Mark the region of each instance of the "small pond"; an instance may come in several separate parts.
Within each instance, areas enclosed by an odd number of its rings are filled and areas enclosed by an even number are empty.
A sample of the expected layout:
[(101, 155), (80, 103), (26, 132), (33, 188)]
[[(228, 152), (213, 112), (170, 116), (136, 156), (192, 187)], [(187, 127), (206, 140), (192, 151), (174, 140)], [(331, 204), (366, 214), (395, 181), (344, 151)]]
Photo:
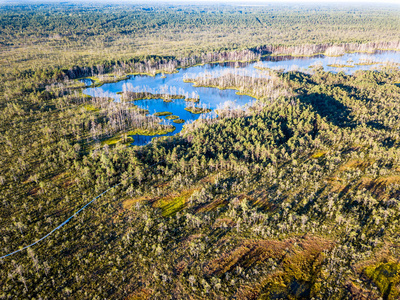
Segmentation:
[[(339, 57), (329, 57), (322, 55), (318, 55), (311, 57), (273, 56), (264, 56), (260, 62), (242, 63), (229, 63), (209, 64), (201, 66), (196, 66), (184, 69), (180, 69), (178, 73), (152, 76), (140, 75), (131, 76), (125, 80), (114, 83), (108, 83), (98, 87), (90, 87), (92, 81), (88, 80), (83, 82), (88, 86), (82, 93), (92, 96), (104, 96), (113, 98), (117, 101), (121, 100), (118, 92), (127, 91), (159, 93), (168, 93), (174, 95), (186, 95), (186, 97), (199, 97), (200, 101), (196, 106), (208, 108), (214, 111), (204, 114), (194, 114), (184, 109), (193, 104), (177, 98), (171, 102), (165, 102), (161, 99), (141, 100), (135, 101), (135, 104), (141, 108), (149, 110), (150, 114), (168, 111), (182, 119), (186, 122), (179, 124), (160, 116), (164, 123), (174, 125), (176, 130), (165, 135), (174, 135), (180, 132), (184, 125), (199, 118), (208, 117), (212, 118), (216, 116), (214, 109), (227, 107), (236, 108), (252, 104), (256, 99), (246, 95), (237, 95), (235, 90), (221, 90), (216, 88), (202, 87), (193, 87), (193, 83), (185, 83), (184, 78), (194, 78), (203, 73), (209, 73), (213, 76), (219, 76), (228, 72), (232, 72), (254, 77), (266, 76), (264, 72), (260, 72), (255, 66), (287, 71), (296, 70), (307, 72), (314, 66), (322, 66), (326, 71), (337, 72), (342, 71), (347, 74), (351, 74), (358, 70), (378, 70), (381, 65), (388, 62), (400, 63), (400, 52), (392, 51), (378, 51), (374, 54), (358, 53), (348, 53)], [(135, 135), (133, 145), (144, 145), (150, 142), (155, 136), (147, 136)]]

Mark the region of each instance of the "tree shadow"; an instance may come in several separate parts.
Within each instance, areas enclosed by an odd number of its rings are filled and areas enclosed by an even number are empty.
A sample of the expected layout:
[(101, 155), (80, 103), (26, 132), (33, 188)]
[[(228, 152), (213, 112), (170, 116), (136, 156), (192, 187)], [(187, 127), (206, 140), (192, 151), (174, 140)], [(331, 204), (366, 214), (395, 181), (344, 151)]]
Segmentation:
[(358, 101), (367, 102), (371, 101), (371, 99), (361, 99), (359, 95), (361, 94), (359, 88), (352, 86), (347, 85), (340, 83), (342, 84), (337, 84), (333, 86), (338, 87), (343, 90), (348, 94), (348, 96), (353, 98)]
[[(328, 96), (324, 94), (317, 93), (313, 93), (300, 96), (298, 98), (303, 104), (310, 105), (314, 110), (317, 113), (323, 118), (326, 118), (326, 120), (336, 126), (343, 128), (354, 128), (359, 125), (351, 116), (351, 109), (346, 106), (331, 96)], [(376, 121), (369, 121), (364, 124), (372, 129), (381, 130), (387, 130), (387, 127), (381, 123)], [(390, 145), (391, 141), (387, 141), (387, 144)], [(343, 89), (346, 86), (342, 86)]]
[(350, 116), (351, 110), (346, 106), (332, 97), (323, 94), (315, 93), (311, 93), (313, 94), (302, 95), (298, 97), (301, 103), (311, 106), (317, 114), (318, 113), (322, 118), (326, 118), (326, 120), (336, 126), (343, 128), (348, 127), (353, 128), (355, 127), (355, 123)]

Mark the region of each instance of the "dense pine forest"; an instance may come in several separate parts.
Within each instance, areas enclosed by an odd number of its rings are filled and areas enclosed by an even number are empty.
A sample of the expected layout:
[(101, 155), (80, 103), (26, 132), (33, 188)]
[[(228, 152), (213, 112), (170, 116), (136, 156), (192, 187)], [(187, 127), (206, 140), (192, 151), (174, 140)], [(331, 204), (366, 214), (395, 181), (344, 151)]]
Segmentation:
[[(131, 146), (133, 133), (153, 135), (174, 130), (135, 105), (133, 100), (145, 97), (165, 97), (122, 92), (123, 101), (115, 102), (106, 97), (90, 97), (81, 92), (85, 85), (78, 79), (91, 77), (95, 85), (122, 80), (133, 74), (173, 73), (183, 68), (205, 63), (258, 61), (264, 55), (339, 55), (351, 51), (400, 50), (400, 7), (395, 5), (370, 6), (300, 5), (235, 6), (227, 5), (117, 5), (64, 3), (60, 4), (0, 5), (0, 299), (400, 299), (400, 63), (382, 64), (379, 71), (358, 71), (351, 75), (341, 72), (333, 73), (317, 67), (305, 72), (295, 71), (261, 70), (266, 76), (255, 79), (233, 73), (217, 79), (209, 77), (186, 78), (194, 84), (234, 89), (258, 99), (246, 109), (220, 109), (216, 118), (203, 118), (185, 126), (181, 134), (156, 139), (146, 146)], [(52, 231), (100, 193), (98, 198), (58, 230)], [(51, 232), (50, 236), (34, 246), (9, 256), (4, 256), (36, 241)]]

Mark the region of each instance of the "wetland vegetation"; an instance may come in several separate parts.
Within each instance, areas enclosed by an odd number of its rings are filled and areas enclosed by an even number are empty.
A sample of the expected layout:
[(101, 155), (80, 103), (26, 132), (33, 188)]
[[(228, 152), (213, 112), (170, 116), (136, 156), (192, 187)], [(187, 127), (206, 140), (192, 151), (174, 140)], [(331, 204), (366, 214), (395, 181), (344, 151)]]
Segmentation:
[[(108, 191), (47, 238), (31, 248), (0, 259), (0, 299), (281, 299), (398, 299), (400, 295), (400, 236), (400, 79), (399, 60), (372, 65), (382, 53), (369, 59), (349, 61), (349, 51), (393, 50), (399, 46), (400, 11), (397, 6), (368, 6), (300, 5), (295, 8), (285, 5), (258, 6), (120, 5), (56, 3), (39, 5), (0, 5), (0, 132), (0, 258), (46, 235), (99, 194)], [(235, 95), (245, 104), (254, 99), (247, 107), (230, 105), (216, 108), (217, 114), (187, 122), (185, 109), (211, 109), (205, 103), (212, 97), (218, 101), (227, 95)], [(179, 74), (196, 83), (217, 88), (197, 87), (198, 95), (157, 84)], [(318, 58), (309, 58), (304, 68), (289, 68), (285, 54), (307, 55), (320, 53), (330, 55), (323, 64), (308, 68)], [(149, 74), (157, 86), (138, 90), (128, 88), (129, 79), (147, 80)], [(214, 70), (230, 67), (232, 71), (213, 76), (186, 69), (197, 66)], [(167, 133), (172, 135), (157, 138), (145, 146), (131, 145), (132, 139), (152, 138)], [(261, 68), (257, 77), (238, 72), (250, 67), (249, 60)], [(354, 65), (354, 69), (331, 70), (325, 64)], [(262, 55), (282, 54), (268, 61), (262, 61)], [(153, 112), (150, 103), (158, 103), (163, 109)], [(178, 105), (182, 108), (180, 115), (169, 109)], [(201, 94), (202, 89), (216, 92), (207, 96)], [(200, 99), (198, 103), (187, 102), (187, 98)], [(168, 120), (186, 120), (181, 125)], [(206, 65), (219, 60), (222, 65)]]
[[(342, 71), (348, 74), (352, 74), (359, 70), (379, 70), (387, 67), (396, 66), (395, 62), (400, 60), (400, 52), (390, 51), (377, 51), (373, 53), (347, 53), (337, 57), (321, 55), (309, 57), (290, 57), (274, 56), (263, 57), (258, 61), (238, 64), (230, 62), (208, 64), (185, 68), (171, 74), (150, 76), (146, 75), (136, 75), (119, 82), (109, 83), (99, 86), (92, 86), (82, 91), (89, 96), (113, 97), (117, 101), (135, 101), (135, 107), (143, 111), (152, 112), (154, 116), (164, 117), (163, 112), (168, 111), (187, 121), (179, 124), (189, 123), (201, 117), (211, 118), (216, 116), (221, 109), (244, 108), (251, 105), (256, 100), (273, 100), (279, 95), (290, 96), (290, 90), (279, 82), (277, 74), (295, 69), (307, 73), (316, 69), (325, 69), (333, 72)], [(153, 139), (136, 136), (134, 145), (143, 145), (149, 143)], [(185, 126), (178, 126), (173, 134), (178, 134)], [(178, 122), (168, 122), (169, 118), (162, 118), (164, 124), (170, 124)], [(166, 133), (169, 137), (173, 133)]]

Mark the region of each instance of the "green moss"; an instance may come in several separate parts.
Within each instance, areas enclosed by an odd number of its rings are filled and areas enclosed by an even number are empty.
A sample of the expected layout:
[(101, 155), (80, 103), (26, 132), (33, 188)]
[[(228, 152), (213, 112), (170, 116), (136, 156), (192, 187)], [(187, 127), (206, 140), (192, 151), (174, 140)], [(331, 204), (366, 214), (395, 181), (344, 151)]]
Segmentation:
[(129, 144), (133, 142), (134, 140), (132, 137), (128, 136), (124, 139), (123, 140), (123, 136), (119, 134), (120, 135), (117, 135), (108, 139), (102, 141), (101, 144), (104, 145), (108, 145), (110, 146), (115, 145), (118, 143)]
[(266, 67), (264, 67), (254, 66), (255, 69), (263, 71), (274, 72), (281, 73), (285, 71), (285, 69), (284, 68), (278, 69), (273, 69)]
[(98, 77), (94, 76), (86, 77), (87, 79), (91, 79), (93, 82), (92, 86), (94, 87), (98, 87), (104, 84), (105, 83), (113, 83), (128, 79), (128, 76), (126, 75), (121, 76), (117, 77), (112, 74), (107, 74), (102, 76), (104, 77), (101, 79)]
[(98, 77), (94, 76), (88, 76), (90, 77), (85, 77), (85, 79), (91, 79), (91, 80), (95, 82), (93, 83), (100, 83), (100, 79)]
[(90, 99), (92, 98), (92, 96), (82, 93), (82, 89), (78, 90), (79, 97)]
[(337, 64), (331, 64), (327, 65), (328, 67), (339, 68), (354, 68), (354, 66), (353, 65)]
[(127, 101), (132, 101), (148, 99), (158, 99), (162, 98), (162, 96), (158, 94), (147, 93), (141, 92), (118, 92), (117, 94), (123, 95), (122, 100)]
[[(158, 74), (162, 73), (167, 74), (172, 74), (180, 72), (176, 69), (172, 71), (171, 72), (162, 70), (157, 70), (151, 73), (145, 72), (137, 72), (129, 73), (126, 75), (142, 75), (147, 76), (154, 77)], [(165, 78), (165, 76), (160, 76), (163, 78)]]
[(207, 108), (195, 107), (189, 107), (185, 108), (185, 110), (190, 112), (194, 114), (199, 114), (211, 112), (212, 110)]
[[(365, 53), (374, 54), (374, 51), (370, 51), (366, 50), (367, 51), (356, 50), (358, 51), (346, 51), (342, 54), (334, 55), (330, 55), (324, 52), (317, 52), (309, 54), (295, 54), (279, 53), (275, 53), (262, 55), (262, 57), (278, 57), (282, 56), (301, 57), (311, 57), (319, 55), (323, 55), (329, 57), (340, 57), (347, 53), (351, 54), (352, 53)], [(391, 49), (377, 48), (374, 50), (389, 51), (398, 51), (398, 49)]]
[(398, 299), (399, 291), (395, 288), (400, 282), (400, 268), (399, 264), (392, 262), (387, 263), (382, 263), (376, 266), (370, 266), (365, 268), (364, 271), (365, 275), (370, 278), (379, 289), (385, 299)]
[(239, 91), (234, 94), (248, 96), (256, 99), (260, 99), (259, 98), (250, 93), (246, 92)]
[[(225, 90), (229, 89), (234, 90), (239, 90), (239, 87), (231, 86), (225, 87), (221, 87), (216, 85), (208, 84), (200, 84), (192, 79), (184, 79), (183, 81), (187, 83), (193, 83), (193, 86), (198, 87), (216, 88), (221, 90)], [(247, 91), (237, 91), (236, 94), (239, 95), (245, 95), (259, 100), (260, 98), (257, 97), (252, 94), (251, 92)]]
[(160, 208), (162, 211), (162, 216), (166, 217), (174, 215), (179, 211), (183, 209), (186, 205), (187, 199), (192, 195), (193, 191), (194, 190), (187, 190), (174, 197), (169, 196), (161, 199), (156, 202), (154, 206)]
[(325, 154), (328, 152), (326, 151), (319, 151), (317, 152), (312, 155), (312, 159), (313, 158), (317, 159), (322, 157), (326, 155)]
[(170, 98), (171, 99), (183, 99), (186, 97), (182, 95), (174, 95), (160, 94), (156, 94), (141, 92), (118, 92), (117, 94), (123, 95), (122, 100), (125, 101), (133, 101), (151, 99), (164, 99), (165, 102), (171, 102)]
[(198, 98), (185, 98), (185, 101), (190, 102), (196, 103), (200, 101), (200, 99)]
[(167, 126), (163, 126), (159, 128), (153, 129), (143, 129), (139, 128), (128, 132), (126, 133), (118, 134), (110, 138), (101, 141), (102, 146), (103, 145), (107, 145), (111, 146), (116, 144), (118, 143), (129, 144), (133, 142), (135, 140), (130, 136), (133, 135), (144, 135), (148, 136), (157, 135), (161, 135), (166, 134), (175, 130), (175, 126), (169, 125)]
[(85, 86), (85, 84), (78, 79), (74, 79), (73, 81), (74, 83), (69, 85), (68, 87), (71, 88), (84, 88)]
[(331, 55), (324, 53), (324, 56), (329, 57), (340, 57), (344, 56), (344, 54), (332, 55)]
[(361, 63), (357, 63), (354, 65), (363, 66), (368, 66), (377, 64), (381, 64), (382, 63), (374, 62), (359, 62)]
[(95, 111), (95, 112), (99, 111), (99, 109), (90, 104), (86, 104), (88, 105), (84, 105), (85, 109), (89, 111)]
[(154, 116), (168, 116), (173, 114), (170, 112), (164, 111), (166, 112), (158, 112), (154, 113)]
[(245, 63), (256, 62), (260, 60), (257, 57), (256, 59), (242, 60), (221, 60), (204, 63), (199, 63), (192, 65), (186, 67), (181, 68), (184, 69), (191, 67), (202, 66), (209, 64), (214, 64), (231, 63)]
[(170, 120), (179, 119), (179, 117), (175, 115), (169, 115), (171, 116), (167, 116), (166, 119), (172, 119)]
[(193, 86), (196, 87), (204, 87), (217, 88), (221, 90), (224, 90), (228, 88), (226, 88), (220, 87), (216, 85), (207, 84), (207, 85), (200, 84), (194, 80), (192, 79), (184, 79), (183, 82), (188, 83), (193, 83)]
[(112, 137), (112, 138), (102, 141), (102, 145), (106, 145), (105, 144), (109, 145), (113, 145), (118, 143), (120, 139), (118, 138), (120, 137)]
[(183, 79), (183, 82), (187, 83), (191, 83), (196, 84), (196, 82), (194, 80), (190, 79)]
[(296, 54), (278, 53), (268, 54), (261, 56), (264, 57), (268, 57), (266, 56), (275, 57), (287, 56), (296, 57), (310, 57), (318, 55), (324, 55), (324, 53), (322, 52), (316, 52), (318, 53), (306, 54)]
[(183, 123), (186, 121), (182, 119), (176, 119), (172, 121), (175, 123), (179, 123), (177, 124)]
[(138, 106), (134, 105), (134, 106), (127, 108), (130, 110), (135, 110), (141, 114), (147, 115), (148, 113), (149, 115), (149, 110), (140, 108)]
[(179, 197), (177, 197), (172, 199), (172, 201), (164, 202), (161, 203), (162, 214), (164, 217), (172, 215), (179, 211), (185, 206), (186, 202), (186, 198), (183, 196)]
[(166, 133), (172, 132), (176, 129), (175, 126), (169, 125), (168, 126), (164, 126), (157, 128), (146, 129), (142, 128), (138, 128), (134, 130), (128, 132), (128, 135), (147, 135), (145, 136), (159, 135), (168, 134)]

